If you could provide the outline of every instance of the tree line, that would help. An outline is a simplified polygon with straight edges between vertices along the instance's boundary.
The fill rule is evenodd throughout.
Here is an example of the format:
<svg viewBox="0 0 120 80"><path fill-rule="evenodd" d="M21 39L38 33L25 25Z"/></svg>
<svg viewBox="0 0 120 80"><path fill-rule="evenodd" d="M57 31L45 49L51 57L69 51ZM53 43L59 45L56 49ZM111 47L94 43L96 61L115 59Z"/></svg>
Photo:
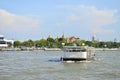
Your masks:
<svg viewBox="0 0 120 80"><path fill-rule="evenodd" d="M95 42L91 41L80 40L73 42L67 42L66 39L62 38L55 39L53 38L49 38L45 39L37 40L34 41L30 39L22 42L20 41L15 41L14 43L14 47L15 47L19 48L24 46L27 47L40 47L55 48L59 48L63 46L62 43L65 43L65 46L74 46L75 43L77 46L82 46L82 42L83 43L87 46L89 46L97 48L119 48L120 46L120 42L116 42L108 41L107 42L103 41L97 42L99 41L93 41Z"/></svg>

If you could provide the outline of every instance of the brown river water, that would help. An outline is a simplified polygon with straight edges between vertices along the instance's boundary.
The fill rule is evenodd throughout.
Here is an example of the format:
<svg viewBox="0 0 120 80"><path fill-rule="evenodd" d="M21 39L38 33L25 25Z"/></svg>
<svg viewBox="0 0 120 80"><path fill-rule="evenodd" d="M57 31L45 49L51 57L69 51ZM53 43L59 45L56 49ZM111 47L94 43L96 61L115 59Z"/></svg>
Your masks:
<svg viewBox="0 0 120 80"><path fill-rule="evenodd" d="M96 51L95 54L95 59L90 61L78 62L73 63L68 63L60 61L60 57L64 54L63 53L62 51L3 51L5 52L0 52L0 80L120 80L120 51Z"/></svg>

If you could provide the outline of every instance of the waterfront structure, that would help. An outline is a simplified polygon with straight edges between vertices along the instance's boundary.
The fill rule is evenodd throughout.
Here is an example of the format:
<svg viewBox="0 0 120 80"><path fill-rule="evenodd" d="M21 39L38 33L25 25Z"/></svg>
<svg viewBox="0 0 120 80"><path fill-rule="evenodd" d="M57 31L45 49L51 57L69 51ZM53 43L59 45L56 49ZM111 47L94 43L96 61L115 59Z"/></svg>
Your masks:
<svg viewBox="0 0 120 80"><path fill-rule="evenodd" d="M3 35L0 35L0 48L3 48L8 47L8 43L11 43L11 47L13 47L14 43L14 40L9 40L5 39Z"/></svg>
<svg viewBox="0 0 120 80"><path fill-rule="evenodd" d="M3 35L0 35L0 48L3 47L8 47L7 42L5 40Z"/></svg>

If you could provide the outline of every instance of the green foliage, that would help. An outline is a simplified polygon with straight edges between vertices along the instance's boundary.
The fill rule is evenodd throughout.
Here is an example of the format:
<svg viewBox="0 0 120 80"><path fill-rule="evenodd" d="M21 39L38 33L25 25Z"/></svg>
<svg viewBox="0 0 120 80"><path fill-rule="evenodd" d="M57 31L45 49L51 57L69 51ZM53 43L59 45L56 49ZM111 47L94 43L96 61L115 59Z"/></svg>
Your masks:
<svg viewBox="0 0 120 80"><path fill-rule="evenodd" d="M109 42L111 41L106 42L100 41L102 42L95 42L89 41L79 40L76 42L68 42L63 38L56 39L50 38L46 39L48 40L43 39L34 41L32 40L28 40L23 42L17 41L14 42L14 47L20 47L24 46L29 47L44 47L53 48L57 48L58 46L58 48L62 47L62 43L65 43L65 46L74 46L75 43L77 46L82 46L82 43L85 43L86 46L89 46L99 48L119 48L120 46L120 42Z"/></svg>
<svg viewBox="0 0 120 80"><path fill-rule="evenodd" d="M66 43L66 46L74 46L74 43L72 42L68 43Z"/></svg>
<svg viewBox="0 0 120 80"><path fill-rule="evenodd" d="M47 47L49 44L50 43L46 40L42 39L38 41L36 41L35 45L36 43L36 47Z"/></svg>
<svg viewBox="0 0 120 80"><path fill-rule="evenodd" d="M91 41L87 41L84 43L88 46L92 46L93 43Z"/></svg>
<svg viewBox="0 0 120 80"><path fill-rule="evenodd" d="M54 44L55 40L52 38L48 38L47 41L49 42L53 42Z"/></svg>
<svg viewBox="0 0 120 80"><path fill-rule="evenodd" d="M7 41L8 47L11 47L12 45L12 43L8 42Z"/></svg>
<svg viewBox="0 0 120 80"><path fill-rule="evenodd" d="M86 46L86 41L82 40L76 42L77 46L82 46L83 42Z"/></svg>
<svg viewBox="0 0 120 80"><path fill-rule="evenodd" d="M14 47L21 47L22 46L22 42L18 41L14 41Z"/></svg>
<svg viewBox="0 0 120 80"><path fill-rule="evenodd" d="M22 44L22 46L31 47L33 47L35 43L33 42L35 41L29 40L28 41L24 41Z"/></svg>

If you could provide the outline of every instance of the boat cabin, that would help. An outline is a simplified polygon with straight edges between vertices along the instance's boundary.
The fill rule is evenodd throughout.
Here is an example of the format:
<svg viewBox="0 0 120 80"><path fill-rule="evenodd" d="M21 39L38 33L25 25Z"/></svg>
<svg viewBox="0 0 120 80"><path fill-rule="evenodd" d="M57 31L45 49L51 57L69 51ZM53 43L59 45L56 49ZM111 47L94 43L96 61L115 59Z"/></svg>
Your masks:
<svg viewBox="0 0 120 80"><path fill-rule="evenodd" d="M89 47L85 46L64 46L63 48L64 54L62 58L63 61L77 61L86 60L91 58L93 53L92 52L92 51Z"/></svg>

